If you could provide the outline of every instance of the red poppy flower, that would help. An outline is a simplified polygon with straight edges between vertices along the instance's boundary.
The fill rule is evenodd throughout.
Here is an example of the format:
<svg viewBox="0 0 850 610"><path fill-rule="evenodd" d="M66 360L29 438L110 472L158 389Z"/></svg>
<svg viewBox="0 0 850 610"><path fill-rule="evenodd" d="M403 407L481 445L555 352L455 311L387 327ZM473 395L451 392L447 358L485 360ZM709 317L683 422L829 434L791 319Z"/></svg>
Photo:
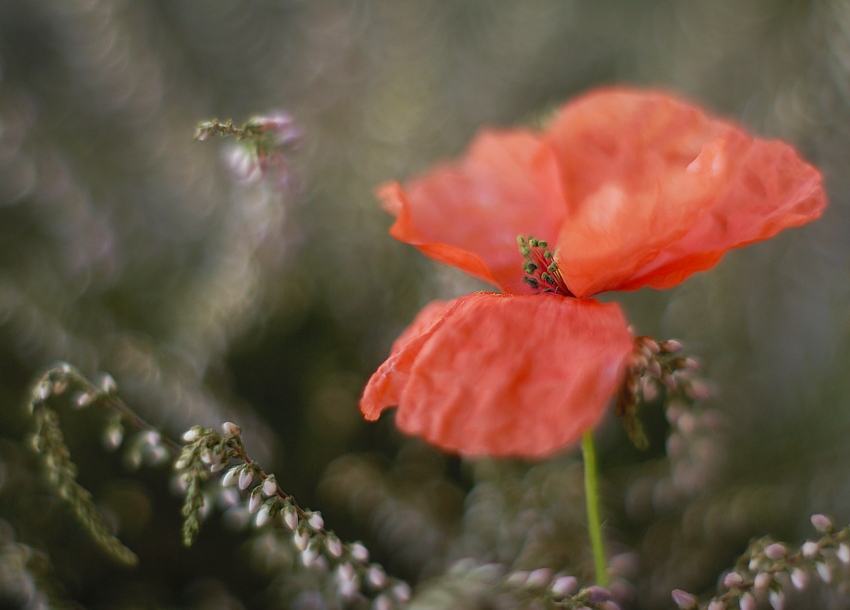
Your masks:
<svg viewBox="0 0 850 610"><path fill-rule="evenodd" d="M391 235L420 249L425 254L497 286L504 294L480 293L427 306L394 344L390 357L369 380L360 403L366 419L376 419L385 408L398 406L396 425L445 449L463 453L543 457L574 442L600 419L606 404L621 382L634 342L619 306L586 298L604 291L670 287L716 264L727 250L768 238L785 228L801 225L819 217L826 203L820 174L785 143L754 138L732 123L709 117L697 107L658 92L611 89L592 92L564 106L545 131L537 133L521 129L481 132L458 162L442 165L403 187L394 182L378 189L385 208L396 217ZM533 236L551 244L552 255L546 260L542 248L531 248L531 269L517 247L517 236Z"/></svg>

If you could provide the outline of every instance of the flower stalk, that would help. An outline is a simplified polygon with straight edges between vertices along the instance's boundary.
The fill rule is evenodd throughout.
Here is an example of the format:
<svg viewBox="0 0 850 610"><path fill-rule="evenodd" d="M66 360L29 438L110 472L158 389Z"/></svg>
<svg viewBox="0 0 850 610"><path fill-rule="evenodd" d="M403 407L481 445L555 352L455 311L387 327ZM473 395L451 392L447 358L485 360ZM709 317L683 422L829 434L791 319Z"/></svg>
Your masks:
<svg viewBox="0 0 850 610"><path fill-rule="evenodd" d="M592 432L588 430L583 433L582 440L582 449L584 465L584 474L588 531L594 560L596 579L596 583L603 587L607 586L606 561L606 554L602 534L597 479L597 462Z"/></svg>

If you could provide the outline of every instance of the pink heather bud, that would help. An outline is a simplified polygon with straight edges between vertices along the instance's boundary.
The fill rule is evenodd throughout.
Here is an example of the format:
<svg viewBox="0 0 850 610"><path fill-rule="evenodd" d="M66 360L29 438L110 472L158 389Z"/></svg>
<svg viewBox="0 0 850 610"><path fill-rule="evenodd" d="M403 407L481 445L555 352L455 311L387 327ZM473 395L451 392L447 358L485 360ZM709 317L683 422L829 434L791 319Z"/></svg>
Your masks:
<svg viewBox="0 0 850 610"><path fill-rule="evenodd" d="M727 610L727 606L724 602L717 600L713 600L708 606L707 610Z"/></svg>
<svg viewBox="0 0 850 610"><path fill-rule="evenodd" d="M658 387L656 383L652 378L645 376L641 377L641 392L644 402L651 402L658 396Z"/></svg>
<svg viewBox="0 0 850 610"><path fill-rule="evenodd" d="M589 601L596 603L607 601L611 598L611 592L607 589L598 585L593 585L586 589Z"/></svg>
<svg viewBox="0 0 850 610"><path fill-rule="evenodd" d="M410 600L411 594L410 586L405 583L399 583L393 587L392 594L396 600L402 603L406 603Z"/></svg>
<svg viewBox="0 0 850 610"><path fill-rule="evenodd" d="M659 353L660 349L659 345L656 341L649 337L642 337L642 344L650 353L655 354Z"/></svg>
<svg viewBox="0 0 850 610"><path fill-rule="evenodd" d="M38 401L44 401L50 396L51 392L51 387L49 383L50 382L42 381L36 387L34 391L34 395Z"/></svg>
<svg viewBox="0 0 850 610"><path fill-rule="evenodd" d="M832 522L829 518L822 514L813 514L811 517L811 522L817 531L821 533L828 533L834 531L834 526Z"/></svg>
<svg viewBox="0 0 850 610"><path fill-rule="evenodd" d="M506 580L507 584L512 587L520 587L524 586L528 578L528 571L515 571L510 574Z"/></svg>
<svg viewBox="0 0 850 610"><path fill-rule="evenodd" d="M605 601L599 604L599 610L621 610L620 606L616 603L612 601Z"/></svg>
<svg viewBox="0 0 850 610"><path fill-rule="evenodd" d="M314 513L309 516L308 523L313 530L318 531L323 529L324 523L323 519L319 513Z"/></svg>
<svg viewBox="0 0 850 610"><path fill-rule="evenodd" d="M795 568L791 574L791 578L793 586L799 591L805 589L808 583L808 576L805 571L799 568Z"/></svg>
<svg viewBox="0 0 850 610"><path fill-rule="evenodd" d="M352 581L356 578L356 573L353 567L350 563L346 562L339 565L337 569L337 576L340 581Z"/></svg>
<svg viewBox="0 0 850 610"><path fill-rule="evenodd" d="M221 485L224 487L229 487L235 484L237 481L238 468L234 467L229 470L222 476L221 481Z"/></svg>
<svg viewBox="0 0 850 610"><path fill-rule="evenodd" d="M850 546L846 543L841 543L836 553L838 558L842 563L846 564L850 563Z"/></svg>
<svg viewBox="0 0 850 610"><path fill-rule="evenodd" d="M786 556L787 550L783 544L779 543L772 543L765 548L764 551L765 556L770 559L775 561L783 558Z"/></svg>
<svg viewBox="0 0 850 610"><path fill-rule="evenodd" d="M757 572L760 566L760 562L758 557L754 557L749 561L748 566L748 568L750 572Z"/></svg>
<svg viewBox="0 0 850 610"><path fill-rule="evenodd" d="M743 594L739 602L739 606L740 610L757 610L757 605L755 597L749 592Z"/></svg>
<svg viewBox="0 0 850 610"><path fill-rule="evenodd" d="M525 585L534 588L540 588L548 585L552 578L552 570L547 568L540 568L530 572Z"/></svg>
<svg viewBox="0 0 850 610"><path fill-rule="evenodd" d="M227 463L223 461L219 461L211 465L210 470L213 474L220 471L224 469L227 465Z"/></svg>
<svg viewBox="0 0 850 610"><path fill-rule="evenodd" d="M648 363L646 368L647 372L655 378L659 380L662 376L662 371L660 363L655 359L651 359Z"/></svg>
<svg viewBox="0 0 850 610"><path fill-rule="evenodd" d="M811 541L806 541L802 546L802 552L805 557L809 558L813 558L819 554L820 548L817 542Z"/></svg>
<svg viewBox="0 0 850 610"><path fill-rule="evenodd" d="M239 489L243 491L249 487L253 481L254 474L249 468L245 468L240 472L238 484Z"/></svg>
<svg viewBox="0 0 850 610"><path fill-rule="evenodd" d="M783 591L771 591L768 597L770 605L772 606L773 610L784 610L785 597Z"/></svg>
<svg viewBox="0 0 850 610"><path fill-rule="evenodd" d="M105 394L110 395L114 394L117 390L117 384L112 376L107 373L99 373L97 380L97 384L100 390Z"/></svg>
<svg viewBox="0 0 850 610"><path fill-rule="evenodd" d="M329 537L326 541L326 547L329 555L335 558L337 558L341 556L343 548L342 549L342 544L338 538L333 537Z"/></svg>
<svg viewBox="0 0 850 610"><path fill-rule="evenodd" d="M728 588L735 588L739 587L743 584L744 580L743 576L737 572L730 572L724 577L723 584Z"/></svg>
<svg viewBox="0 0 850 610"><path fill-rule="evenodd" d="M95 395L88 393L84 392L77 395L74 400L76 406L80 408L85 407L89 405L95 400Z"/></svg>
<svg viewBox="0 0 850 610"><path fill-rule="evenodd" d="M687 394L693 401L700 401L709 398L711 394L709 387L703 381L695 380L690 383L686 389Z"/></svg>
<svg viewBox="0 0 850 610"><path fill-rule="evenodd" d="M213 453L207 449L202 452L200 457L202 462L207 465L213 463Z"/></svg>
<svg viewBox="0 0 850 610"><path fill-rule="evenodd" d="M700 366L699 361L694 358L689 357L685 359L683 363L683 367L688 370L694 371L699 370Z"/></svg>
<svg viewBox="0 0 850 610"><path fill-rule="evenodd" d="M338 586L338 595L344 599L351 599L358 593L358 585L356 581L341 581ZM305 559L307 553L301 560L305 562L305 566L308 566L307 559Z"/></svg>
<svg viewBox="0 0 850 610"><path fill-rule="evenodd" d="M828 564L822 562L818 562L816 567L818 574L823 582L829 584L832 580L832 573L831 569Z"/></svg>
<svg viewBox="0 0 850 610"><path fill-rule="evenodd" d="M289 529L293 531L297 528L298 522L298 516L295 510L291 507L287 507L284 512L284 521L286 525Z"/></svg>
<svg viewBox="0 0 850 610"><path fill-rule="evenodd" d="M241 434L241 428L237 425L229 421L222 424L221 428L223 437L231 438L237 436Z"/></svg>
<svg viewBox="0 0 850 610"><path fill-rule="evenodd" d="M697 607L697 601L695 596L690 593L680 589L674 589L671 594L674 603L682 610L688 610Z"/></svg>
<svg viewBox="0 0 850 610"><path fill-rule="evenodd" d="M557 578L552 585L551 590L553 594L559 597L565 597L569 595L573 595L578 589L578 581L576 577L569 575L563 576Z"/></svg>
<svg viewBox="0 0 850 610"><path fill-rule="evenodd" d="M669 339L661 342L659 346L660 350L664 353L670 354L678 352L682 349L682 343L675 339Z"/></svg>
<svg viewBox="0 0 850 610"><path fill-rule="evenodd" d="M310 539L309 535L306 531L302 531L294 534L293 538L293 542L295 546L298 550L303 552L307 547L309 543Z"/></svg>
<svg viewBox="0 0 850 610"><path fill-rule="evenodd" d="M255 522L257 527L262 527L271 520L271 514L270 509L268 505L264 505L257 513L256 520Z"/></svg>
<svg viewBox="0 0 850 610"><path fill-rule="evenodd" d="M263 483L262 488L262 493L268 497L271 497L277 494L277 486L275 481L273 477L268 477Z"/></svg>
<svg viewBox="0 0 850 610"><path fill-rule="evenodd" d="M376 597L372 604L372 610L392 610L393 606L390 598L385 595L380 595Z"/></svg>
<svg viewBox="0 0 850 610"><path fill-rule="evenodd" d="M768 588L771 582L772 578L770 574L765 572L760 572L754 579L754 588L759 590L763 590Z"/></svg>
<svg viewBox="0 0 850 610"><path fill-rule="evenodd" d="M696 427L696 420L694 416L691 412L683 411L679 417L677 423L678 428L685 437L692 435Z"/></svg>
<svg viewBox="0 0 850 610"><path fill-rule="evenodd" d="M117 427L111 427L106 430L103 440L108 449L117 449L121 444L123 440L123 433L121 429Z"/></svg>
<svg viewBox="0 0 850 610"><path fill-rule="evenodd" d="M319 556L318 552L313 546L309 546L308 548L301 553L301 562L304 567L309 567L313 565L313 564Z"/></svg>
<svg viewBox="0 0 850 610"><path fill-rule="evenodd" d="M363 544L358 542L355 542L350 545L350 552L352 557L358 561L362 563L368 562L369 558L369 551Z"/></svg>
<svg viewBox="0 0 850 610"><path fill-rule="evenodd" d="M259 493L252 493L249 499L248 508L249 512L253 514L257 512L261 504L262 500Z"/></svg>
<svg viewBox="0 0 850 610"><path fill-rule="evenodd" d="M182 436L183 441L187 443L192 443L198 438L199 434L199 430L195 427L194 427L189 430L185 432Z"/></svg>
<svg viewBox="0 0 850 610"><path fill-rule="evenodd" d="M367 570L367 580L371 587L378 590L382 589L386 583L386 575L382 569L378 566L374 565Z"/></svg>

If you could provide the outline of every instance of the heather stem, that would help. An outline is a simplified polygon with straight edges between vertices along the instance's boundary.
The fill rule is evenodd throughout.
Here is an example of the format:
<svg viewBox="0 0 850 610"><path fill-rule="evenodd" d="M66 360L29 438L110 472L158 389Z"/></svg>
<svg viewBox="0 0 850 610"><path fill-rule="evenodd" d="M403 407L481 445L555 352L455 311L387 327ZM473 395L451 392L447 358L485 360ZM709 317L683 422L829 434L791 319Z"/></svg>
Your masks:
<svg viewBox="0 0 850 610"><path fill-rule="evenodd" d="M588 530L594 559L596 575L596 583L601 586L607 586L606 563L606 555L602 536L600 514L599 499L597 485L597 469L595 448L592 433L589 429L582 436L582 449L584 460L584 473Z"/></svg>

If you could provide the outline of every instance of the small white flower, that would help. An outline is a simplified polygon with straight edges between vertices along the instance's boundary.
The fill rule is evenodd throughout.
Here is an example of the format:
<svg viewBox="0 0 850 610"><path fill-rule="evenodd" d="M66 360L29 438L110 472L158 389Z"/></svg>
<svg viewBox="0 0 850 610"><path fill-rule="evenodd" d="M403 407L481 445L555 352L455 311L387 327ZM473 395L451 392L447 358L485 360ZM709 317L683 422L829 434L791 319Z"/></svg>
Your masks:
<svg viewBox="0 0 850 610"><path fill-rule="evenodd" d="M198 437L199 433L198 429L193 427L189 430L185 432L182 436L183 441L187 443L191 443L195 441Z"/></svg>
<svg viewBox="0 0 850 610"><path fill-rule="evenodd" d="M675 589L670 593L675 604L682 610L688 610L697 606L696 599L694 595L686 591L679 589Z"/></svg>
<svg viewBox="0 0 850 610"><path fill-rule="evenodd" d="M783 544L779 543L772 543L764 549L765 556L774 561L784 558L787 552L786 548Z"/></svg>
<svg viewBox="0 0 850 610"><path fill-rule="evenodd" d="M271 497L277 494L277 486L275 481L272 477L268 477L263 483L262 487L262 491L266 497Z"/></svg>
<svg viewBox="0 0 850 610"><path fill-rule="evenodd" d="M250 496L248 504L248 509L251 514L255 513L258 511L262 501L260 494L255 493Z"/></svg>
<svg viewBox="0 0 850 610"><path fill-rule="evenodd" d="M841 543L836 553L838 558L842 563L846 564L850 563L850 546L846 543Z"/></svg>
<svg viewBox="0 0 850 610"><path fill-rule="evenodd" d="M771 591L768 596L769 602L773 609L774 610L784 610L785 597L783 591Z"/></svg>
<svg viewBox="0 0 850 610"><path fill-rule="evenodd" d="M760 572L754 579L754 588L758 590L763 590L768 588L771 582L772 578L770 574L766 572Z"/></svg>
<svg viewBox="0 0 850 610"><path fill-rule="evenodd" d="M795 568L791 574L791 578L793 586L798 590L804 590L808 583L808 576L806 572L799 568Z"/></svg>
<svg viewBox="0 0 850 610"><path fill-rule="evenodd" d="M829 518L822 514L813 514L811 517L811 522L817 531L821 533L826 533L831 531L835 528L832 522Z"/></svg>
<svg viewBox="0 0 850 610"><path fill-rule="evenodd" d="M270 521L271 517L270 508L265 504L257 513L255 523L258 528L263 526Z"/></svg>
<svg viewBox="0 0 850 610"><path fill-rule="evenodd" d="M818 543L813 541L806 541L802 546L802 552L805 557L810 558L817 556L820 550Z"/></svg>
<svg viewBox="0 0 850 610"><path fill-rule="evenodd" d="M829 584L832 579L832 573L831 569L828 564L822 562L818 562L816 567L818 574L823 582Z"/></svg>
<svg viewBox="0 0 850 610"><path fill-rule="evenodd" d="M307 547L309 543L310 539L309 534L305 531L294 533L293 538L293 543L299 551L304 551Z"/></svg>
<svg viewBox="0 0 850 610"><path fill-rule="evenodd" d="M297 528L298 524L298 516L295 510L291 507L287 507L284 512L284 521L286 525L289 529L293 531Z"/></svg>
<svg viewBox="0 0 850 610"><path fill-rule="evenodd" d="M399 583L392 588L392 593L396 600L402 603L405 603L409 601L411 596L411 591L409 586L405 583Z"/></svg>

